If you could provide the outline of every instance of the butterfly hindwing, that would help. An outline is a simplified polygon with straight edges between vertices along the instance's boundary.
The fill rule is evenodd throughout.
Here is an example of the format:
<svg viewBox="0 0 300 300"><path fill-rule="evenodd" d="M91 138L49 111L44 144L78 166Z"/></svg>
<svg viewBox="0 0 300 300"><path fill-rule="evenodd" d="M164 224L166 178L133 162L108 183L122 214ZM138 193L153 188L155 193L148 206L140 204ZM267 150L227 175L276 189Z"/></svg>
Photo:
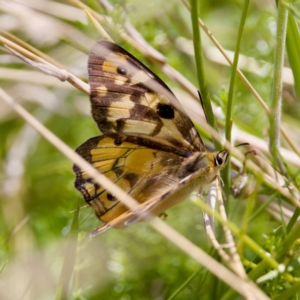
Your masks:
<svg viewBox="0 0 300 300"><path fill-rule="evenodd" d="M89 57L88 67L89 71L89 81L91 88L91 94L92 114L98 126L102 133L115 133L136 136L142 136L150 141L159 142L182 150L195 152L205 150L203 143L190 119L186 116L179 102L167 86L153 73L145 66L124 49L113 43L106 41L99 41L93 45Z"/></svg>
<svg viewBox="0 0 300 300"><path fill-rule="evenodd" d="M179 184L178 168L186 158L173 153L149 148L142 145L130 142L130 137L114 134L96 137L89 140L79 147L76 152L93 165L100 172L106 176L140 203L151 203L160 199L171 190ZM128 211L128 208L112 194L94 182L87 173L75 166L73 167L76 174L76 179L75 186L84 196L87 203L93 207L98 217L105 222L110 222ZM124 226L124 219L122 223L118 224L119 227Z"/></svg>
<svg viewBox="0 0 300 300"><path fill-rule="evenodd" d="M172 188L165 191L160 195L149 199L141 204L137 209L133 210L128 210L117 216L109 222L100 226L91 232L92 237L101 233L102 233L112 227L119 227L128 226L140 220L145 218L151 220L155 216L159 215L159 216L163 215L166 216L165 211L186 199L195 189L201 185L202 181L202 177L208 176L209 168L205 168L200 170L191 176L186 177L182 180L178 181L172 185Z"/></svg>

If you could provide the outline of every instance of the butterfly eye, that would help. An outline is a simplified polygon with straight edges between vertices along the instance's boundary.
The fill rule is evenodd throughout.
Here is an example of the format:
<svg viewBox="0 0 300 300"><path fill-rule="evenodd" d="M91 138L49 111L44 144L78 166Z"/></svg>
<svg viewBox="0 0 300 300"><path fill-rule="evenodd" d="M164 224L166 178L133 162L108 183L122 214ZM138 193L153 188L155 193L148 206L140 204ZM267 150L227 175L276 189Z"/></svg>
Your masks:
<svg viewBox="0 0 300 300"><path fill-rule="evenodd" d="M223 163L223 158L219 156L219 152L216 157L216 165L222 165Z"/></svg>
<svg viewBox="0 0 300 300"><path fill-rule="evenodd" d="M229 153L225 150L218 152L215 158L215 165L218 166L224 166L226 163Z"/></svg>
<svg viewBox="0 0 300 300"><path fill-rule="evenodd" d="M120 146L122 144L122 140L116 139L115 141L114 139L114 143L116 146Z"/></svg>
<svg viewBox="0 0 300 300"><path fill-rule="evenodd" d="M123 67L122 66L118 66L117 69L118 74L122 75L126 75L127 74L127 70Z"/></svg>

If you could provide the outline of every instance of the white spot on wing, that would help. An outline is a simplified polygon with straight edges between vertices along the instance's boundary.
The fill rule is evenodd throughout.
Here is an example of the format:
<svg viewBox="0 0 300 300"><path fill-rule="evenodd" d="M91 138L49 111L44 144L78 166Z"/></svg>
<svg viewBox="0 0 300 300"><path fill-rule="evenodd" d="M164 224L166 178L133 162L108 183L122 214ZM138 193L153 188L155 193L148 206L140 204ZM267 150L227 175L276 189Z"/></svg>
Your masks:
<svg viewBox="0 0 300 300"><path fill-rule="evenodd" d="M131 102L119 101L115 101L110 104L109 108L116 108L129 109L129 110L133 108L135 105L135 103Z"/></svg>
<svg viewBox="0 0 300 300"><path fill-rule="evenodd" d="M116 85L124 85L124 84L127 80L125 77L121 76L116 76L114 82Z"/></svg>
<svg viewBox="0 0 300 300"><path fill-rule="evenodd" d="M145 93L145 96L148 106L152 108L156 108L157 104L162 102L161 101L161 100L157 94L147 93Z"/></svg>
<svg viewBox="0 0 300 300"><path fill-rule="evenodd" d="M123 132L128 132L135 133L146 134L151 135L155 129L156 128L156 124L145 122L143 122L139 120L126 120Z"/></svg>
<svg viewBox="0 0 300 300"><path fill-rule="evenodd" d="M129 118L130 116L130 110L126 109L114 108L109 108L108 111L108 117L115 118L113 119L125 118Z"/></svg>
<svg viewBox="0 0 300 300"><path fill-rule="evenodd" d="M129 102L132 102L133 103L130 98L131 95L129 94L127 94L120 98L121 101Z"/></svg>
<svg viewBox="0 0 300 300"><path fill-rule="evenodd" d="M97 95L101 97L102 96L108 95L107 94L108 90L106 86L102 85L101 85L96 88L97 94Z"/></svg>

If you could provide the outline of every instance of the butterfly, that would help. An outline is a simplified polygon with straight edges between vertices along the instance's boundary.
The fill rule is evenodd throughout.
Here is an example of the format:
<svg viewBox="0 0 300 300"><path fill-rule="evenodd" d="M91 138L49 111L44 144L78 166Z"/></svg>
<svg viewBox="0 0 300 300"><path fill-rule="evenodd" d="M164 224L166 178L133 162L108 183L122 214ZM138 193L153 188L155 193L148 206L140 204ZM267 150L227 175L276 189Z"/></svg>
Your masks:
<svg viewBox="0 0 300 300"><path fill-rule="evenodd" d="M226 150L214 152L207 151L201 138L190 119L186 114L180 103L164 82L141 62L123 48L109 41L103 40L95 43L90 50L88 61L89 82L91 90L90 96L92 116L102 134L87 141L78 148L76 152L112 181L140 203L138 209L130 210L117 198L103 187L93 181L90 175L74 164L73 169L76 175L75 187L81 192L85 200L95 211L96 215L104 224L95 229L90 235L94 236L112 227L122 227L127 226L139 220L142 214L149 213L155 216L164 214L167 209L183 201L194 191L199 191L214 180L225 165L229 154Z"/></svg>

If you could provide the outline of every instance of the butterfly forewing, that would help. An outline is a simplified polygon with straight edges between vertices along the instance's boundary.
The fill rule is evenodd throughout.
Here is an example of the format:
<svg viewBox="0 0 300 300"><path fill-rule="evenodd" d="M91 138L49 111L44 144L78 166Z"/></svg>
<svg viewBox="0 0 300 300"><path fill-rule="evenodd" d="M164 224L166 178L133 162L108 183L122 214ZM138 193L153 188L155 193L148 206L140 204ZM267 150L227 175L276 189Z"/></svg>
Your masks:
<svg viewBox="0 0 300 300"><path fill-rule="evenodd" d="M192 152L205 150L203 143L192 123L185 114L180 104L174 95L166 85L153 73L145 66L124 49L113 43L106 41L99 41L93 45L89 57L88 70L89 68L89 81L91 88L91 94L92 114L101 132L106 133L114 133L138 136L142 135L146 139Z"/></svg>

